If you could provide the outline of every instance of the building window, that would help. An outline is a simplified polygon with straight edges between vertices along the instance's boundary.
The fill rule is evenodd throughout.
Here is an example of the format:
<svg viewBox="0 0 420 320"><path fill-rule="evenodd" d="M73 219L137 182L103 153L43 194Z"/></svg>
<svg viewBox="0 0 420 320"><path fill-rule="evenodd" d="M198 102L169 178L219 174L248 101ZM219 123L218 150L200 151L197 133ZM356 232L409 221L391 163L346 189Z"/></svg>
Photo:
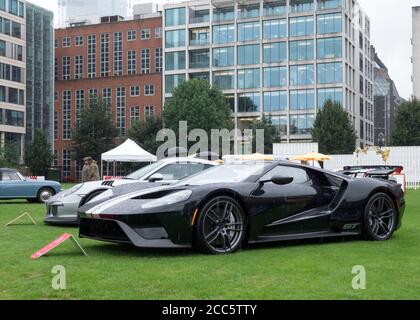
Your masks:
<svg viewBox="0 0 420 320"><path fill-rule="evenodd" d="M78 55L76 56L75 57L75 74L74 78L77 79L83 79L83 64L84 64L83 60L83 56L82 55Z"/></svg>
<svg viewBox="0 0 420 320"><path fill-rule="evenodd" d="M108 33L105 33L101 34L101 47L100 51L101 57L101 68L100 73L101 71L101 77L108 77L110 72L109 67L109 35Z"/></svg>
<svg viewBox="0 0 420 320"><path fill-rule="evenodd" d="M260 62L260 46L258 45L248 45L244 46L238 46L238 65L246 65L259 64Z"/></svg>
<svg viewBox="0 0 420 320"><path fill-rule="evenodd" d="M161 73L163 70L163 49L161 48L155 48L155 72L157 73Z"/></svg>
<svg viewBox="0 0 420 320"><path fill-rule="evenodd" d="M96 35L89 35L88 38L88 78L95 78L96 76Z"/></svg>
<svg viewBox="0 0 420 320"><path fill-rule="evenodd" d="M98 90L94 88L92 88L88 90L89 99L97 99L98 97Z"/></svg>
<svg viewBox="0 0 420 320"><path fill-rule="evenodd" d="M116 104L117 120L117 124L116 126L120 136L121 136L125 135L126 119L125 113L126 105L126 101L125 88L123 87L118 87L117 90Z"/></svg>
<svg viewBox="0 0 420 320"><path fill-rule="evenodd" d="M141 32L141 40L146 40L150 39L150 29L142 29Z"/></svg>
<svg viewBox="0 0 420 320"><path fill-rule="evenodd" d="M230 25L224 25L216 26L218 25L213 26L213 43L216 44L233 43L235 40L235 28L233 24L228 24Z"/></svg>
<svg viewBox="0 0 420 320"><path fill-rule="evenodd" d="M176 30L172 31L167 31L165 34L165 45L167 48L184 47L185 45L185 30Z"/></svg>
<svg viewBox="0 0 420 320"><path fill-rule="evenodd" d="M190 29L189 34L189 41L191 46L199 46L206 45L210 43L210 32L209 28L198 28L194 29Z"/></svg>
<svg viewBox="0 0 420 320"><path fill-rule="evenodd" d="M260 37L260 22L249 22L245 23L242 23L238 24L238 41L245 41L258 40Z"/></svg>
<svg viewBox="0 0 420 320"><path fill-rule="evenodd" d="M235 62L234 59L234 47L225 47L223 48L214 48L213 51L213 67L222 67L233 66Z"/></svg>
<svg viewBox="0 0 420 320"><path fill-rule="evenodd" d="M328 100L339 103L343 106L343 92L341 88L327 88L323 89L318 89L318 108L321 109L325 104ZM363 109L361 105L361 115L363 118Z"/></svg>
<svg viewBox="0 0 420 320"><path fill-rule="evenodd" d="M283 111L287 109L287 91L273 91L271 92L264 92L264 112L276 112Z"/></svg>
<svg viewBox="0 0 420 320"><path fill-rule="evenodd" d="M241 89L259 88L260 86L260 71L259 67L254 69L250 69L238 70L238 88Z"/></svg>
<svg viewBox="0 0 420 320"><path fill-rule="evenodd" d="M303 36L312 35L314 34L314 20L312 16L307 16L309 17L296 17L290 18L289 32L291 37Z"/></svg>
<svg viewBox="0 0 420 320"><path fill-rule="evenodd" d="M185 69L185 61L186 63L185 51L180 51L176 52L170 52L166 53L165 58L165 69L169 71L172 70L180 70Z"/></svg>
<svg viewBox="0 0 420 320"><path fill-rule="evenodd" d="M341 37L337 37L335 38L328 38L318 39L317 42L317 58L320 59L326 59L341 58L342 56L342 39Z"/></svg>
<svg viewBox="0 0 420 320"><path fill-rule="evenodd" d="M162 27L158 27L156 28L155 29L155 33L154 31L155 37L156 38L162 38Z"/></svg>
<svg viewBox="0 0 420 320"><path fill-rule="evenodd" d="M264 58L264 63L274 63L286 61L287 57L287 46L286 42L275 42L277 43L272 43L264 44L263 49Z"/></svg>
<svg viewBox="0 0 420 320"><path fill-rule="evenodd" d="M290 84L291 86L302 85L310 85L314 84L314 65L310 64L311 65L306 65L290 66Z"/></svg>
<svg viewBox="0 0 420 320"><path fill-rule="evenodd" d="M259 17L260 13L260 8L259 4L255 4L251 5L243 6L238 7L238 13L237 15L238 19L246 19L255 18Z"/></svg>
<svg viewBox="0 0 420 320"><path fill-rule="evenodd" d="M314 41L312 40L304 40L300 41L291 41L289 44L289 51L290 49L289 57L290 61L300 61L313 60L314 58Z"/></svg>
<svg viewBox="0 0 420 320"><path fill-rule="evenodd" d="M286 19L281 19L277 20L270 20L264 21L263 25L264 39L274 39L283 38L287 37L287 26Z"/></svg>
<svg viewBox="0 0 420 320"><path fill-rule="evenodd" d="M111 110L112 102L112 89L110 88L103 88L102 91L102 98L103 102L108 109Z"/></svg>
<svg viewBox="0 0 420 320"><path fill-rule="evenodd" d="M186 20L186 9L184 6L183 8L179 8L169 9L165 10L165 25L168 26L173 26L184 25Z"/></svg>
<svg viewBox="0 0 420 320"><path fill-rule="evenodd" d="M343 68L342 63L338 62L336 63L323 63L318 64L317 68L318 70L318 83L320 84L324 84L341 83L343 80L342 74L343 72Z"/></svg>
<svg viewBox="0 0 420 320"><path fill-rule="evenodd" d="M190 51L189 58L189 66L191 69L204 68L208 68L210 63L210 54L208 49L203 49L205 50L200 50Z"/></svg>
<svg viewBox="0 0 420 320"><path fill-rule="evenodd" d="M226 7L222 8L214 8L213 11L213 21L217 22L224 21L229 21L234 20L235 16L234 7Z"/></svg>
<svg viewBox="0 0 420 320"><path fill-rule="evenodd" d="M76 36L75 39L75 45L78 46L83 46L84 42L84 40L83 36Z"/></svg>
<svg viewBox="0 0 420 320"><path fill-rule="evenodd" d="M245 113L254 112L259 112L260 110L260 93L256 92L252 93L238 94L238 112L247 112Z"/></svg>
<svg viewBox="0 0 420 320"><path fill-rule="evenodd" d="M314 0L290 0L290 11L293 13L298 12L313 11L314 7Z"/></svg>
<svg viewBox="0 0 420 320"><path fill-rule="evenodd" d="M287 67L272 67L268 68L264 68L264 87L268 88L271 87L282 87L287 85Z"/></svg>
<svg viewBox="0 0 420 320"><path fill-rule="evenodd" d="M155 107L153 106L145 106L144 108L144 112L145 118L149 118L154 116L154 111Z"/></svg>
<svg viewBox="0 0 420 320"><path fill-rule="evenodd" d="M278 134L281 136L283 136L287 135L288 123L287 118L289 117L285 116L272 116L271 118L272 124L276 129Z"/></svg>
<svg viewBox="0 0 420 320"><path fill-rule="evenodd" d="M268 16L281 15L287 13L287 1L285 0L279 0L279 1L264 3L264 16Z"/></svg>
<svg viewBox="0 0 420 320"><path fill-rule="evenodd" d="M76 98L75 96L76 102L76 124L78 127L80 126L81 116L84 109L84 102L85 100L84 91L83 89L80 89L76 90Z"/></svg>
<svg viewBox="0 0 420 320"><path fill-rule="evenodd" d="M71 59L69 56L66 56L62 57L62 79L65 80L70 80L71 76Z"/></svg>
<svg viewBox="0 0 420 320"><path fill-rule="evenodd" d="M314 90L310 89L311 90L291 90L290 93L290 109L293 110L313 110L315 107L315 105Z"/></svg>
<svg viewBox="0 0 420 320"><path fill-rule="evenodd" d="M64 179L68 179L70 177L71 173L71 151L66 149L63 149L62 152L62 175Z"/></svg>
<svg viewBox="0 0 420 320"><path fill-rule="evenodd" d="M333 14L328 14L318 15L317 18L317 33L319 34L338 33L342 32L342 14L340 13L331 13Z"/></svg>
<svg viewBox="0 0 420 320"><path fill-rule="evenodd" d="M131 86L130 91L130 96L140 96L140 86L136 85L137 86Z"/></svg>
<svg viewBox="0 0 420 320"><path fill-rule="evenodd" d="M127 33L127 40L130 41L134 41L136 40L136 36L137 36L136 30L129 30Z"/></svg>
<svg viewBox="0 0 420 320"><path fill-rule="evenodd" d="M134 50L129 50L127 53L128 62L127 64L128 68L127 72L129 75L133 75L136 74L136 70L137 68L136 64L137 58L136 51Z"/></svg>
<svg viewBox="0 0 420 320"><path fill-rule="evenodd" d="M145 85L144 88L144 92L145 96L154 96L155 94L155 89L154 85Z"/></svg>
<svg viewBox="0 0 420 320"><path fill-rule="evenodd" d="M140 107L136 106L135 107L131 107L131 112L130 110L131 118L131 124L132 126L136 123L140 121Z"/></svg>
<svg viewBox="0 0 420 320"><path fill-rule="evenodd" d="M62 134L63 140L67 140L71 139L71 91L67 90L65 90L64 92L63 90L62 103Z"/></svg>
<svg viewBox="0 0 420 320"><path fill-rule="evenodd" d="M174 89L180 85L180 84L186 80L185 78L185 74L177 74L173 75L167 75L165 78L165 92L168 93L172 93Z"/></svg>
<svg viewBox="0 0 420 320"><path fill-rule="evenodd" d="M150 49L142 49L141 52L141 72L142 74L146 74L150 73Z"/></svg>
<svg viewBox="0 0 420 320"><path fill-rule="evenodd" d="M340 8L342 5L343 0L317 0L318 5L318 9L321 10L333 9Z"/></svg>
<svg viewBox="0 0 420 320"><path fill-rule="evenodd" d="M63 48L67 48L71 46L71 38L69 37L64 37L62 40L62 46Z"/></svg>
<svg viewBox="0 0 420 320"><path fill-rule="evenodd" d="M231 71L226 71L214 72L213 75L213 85L217 87L222 90L230 90L235 88L235 73L232 69Z"/></svg>
<svg viewBox="0 0 420 320"><path fill-rule="evenodd" d="M123 37L122 32L115 32L114 35L114 75L118 76L122 75L123 71Z"/></svg>
<svg viewBox="0 0 420 320"><path fill-rule="evenodd" d="M290 118L290 134L293 135L309 135L311 132L312 127L313 129L314 118L314 114L304 114L302 115L291 115Z"/></svg>
<svg viewBox="0 0 420 320"><path fill-rule="evenodd" d="M58 139L58 129L59 123L58 112L56 111L54 111L54 138L55 140Z"/></svg>

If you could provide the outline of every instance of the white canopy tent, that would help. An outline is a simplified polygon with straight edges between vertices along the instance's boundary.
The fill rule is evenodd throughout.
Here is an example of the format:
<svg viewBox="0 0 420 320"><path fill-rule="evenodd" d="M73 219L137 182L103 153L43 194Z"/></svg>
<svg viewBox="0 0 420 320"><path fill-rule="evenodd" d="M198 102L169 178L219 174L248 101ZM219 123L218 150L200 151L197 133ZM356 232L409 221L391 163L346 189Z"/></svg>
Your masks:
<svg viewBox="0 0 420 320"><path fill-rule="evenodd" d="M157 161L157 157L144 150L139 146L131 139L127 139L124 143L114 149L107 152L101 155L101 164L103 161L107 162L107 173L108 171L108 165L111 161L115 164L117 162L130 162L134 163L139 162L144 162L151 163ZM103 168L102 170L102 177L103 175ZM115 165L114 168L115 171Z"/></svg>

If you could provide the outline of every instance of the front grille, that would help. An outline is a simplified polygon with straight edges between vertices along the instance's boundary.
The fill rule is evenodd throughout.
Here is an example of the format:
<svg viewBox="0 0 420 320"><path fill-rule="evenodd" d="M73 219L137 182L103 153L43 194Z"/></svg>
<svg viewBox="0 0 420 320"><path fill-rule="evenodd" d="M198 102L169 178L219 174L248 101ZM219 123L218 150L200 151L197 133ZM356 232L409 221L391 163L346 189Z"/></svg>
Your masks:
<svg viewBox="0 0 420 320"><path fill-rule="evenodd" d="M120 227L117 222L109 220L91 219L81 219L80 226L80 235L92 238L98 238L111 241L126 242L131 242L127 236Z"/></svg>

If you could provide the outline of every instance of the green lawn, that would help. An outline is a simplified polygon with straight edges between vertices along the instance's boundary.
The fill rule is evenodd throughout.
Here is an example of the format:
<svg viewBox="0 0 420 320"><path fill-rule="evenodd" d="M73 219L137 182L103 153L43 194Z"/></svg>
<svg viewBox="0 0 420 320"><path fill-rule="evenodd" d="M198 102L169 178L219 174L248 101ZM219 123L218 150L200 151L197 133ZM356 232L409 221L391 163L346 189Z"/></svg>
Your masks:
<svg viewBox="0 0 420 320"><path fill-rule="evenodd" d="M403 227L389 242L340 241L318 241L285 243L252 247L233 255L219 256L196 255L189 251L153 250L140 250L132 247L109 244L87 240L79 240L90 257L81 256L70 243L66 243L51 254L36 261L29 259L31 254L67 231L77 236L78 229L49 227L42 224L44 212L42 205L35 205L20 201L0 203L0 299L319 299L420 299L420 192L410 191L407 196L407 209ZM60 291L53 290L51 284L53 275L50 270L56 265L65 266L67 274L67 289ZM353 276L352 269L356 265L364 265L367 273L367 290L353 291L351 284ZM2 226L22 212L27 210L36 218L38 226L25 225L6 227Z"/></svg>

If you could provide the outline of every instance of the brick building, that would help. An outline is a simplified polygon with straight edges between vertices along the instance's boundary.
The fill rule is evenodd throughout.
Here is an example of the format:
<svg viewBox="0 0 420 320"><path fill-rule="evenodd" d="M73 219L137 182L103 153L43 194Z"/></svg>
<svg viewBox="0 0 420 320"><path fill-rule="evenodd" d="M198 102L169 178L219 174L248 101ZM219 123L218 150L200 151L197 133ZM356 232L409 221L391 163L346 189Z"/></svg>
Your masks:
<svg viewBox="0 0 420 320"><path fill-rule="evenodd" d="M62 177L67 177L71 180L78 180L80 176L81 164L71 159L71 149L72 145L71 132L76 126L87 99L92 95L98 95L110 104L114 121L120 136L124 136L133 123L146 117L160 115L162 107L162 95L161 75L163 66L162 53L162 19L160 13L154 13L135 20L124 20L120 17L104 17L99 24L86 25L76 24L68 28L56 30L55 49L55 76L56 80L55 93L54 133L55 147L55 165L62 168Z"/></svg>

